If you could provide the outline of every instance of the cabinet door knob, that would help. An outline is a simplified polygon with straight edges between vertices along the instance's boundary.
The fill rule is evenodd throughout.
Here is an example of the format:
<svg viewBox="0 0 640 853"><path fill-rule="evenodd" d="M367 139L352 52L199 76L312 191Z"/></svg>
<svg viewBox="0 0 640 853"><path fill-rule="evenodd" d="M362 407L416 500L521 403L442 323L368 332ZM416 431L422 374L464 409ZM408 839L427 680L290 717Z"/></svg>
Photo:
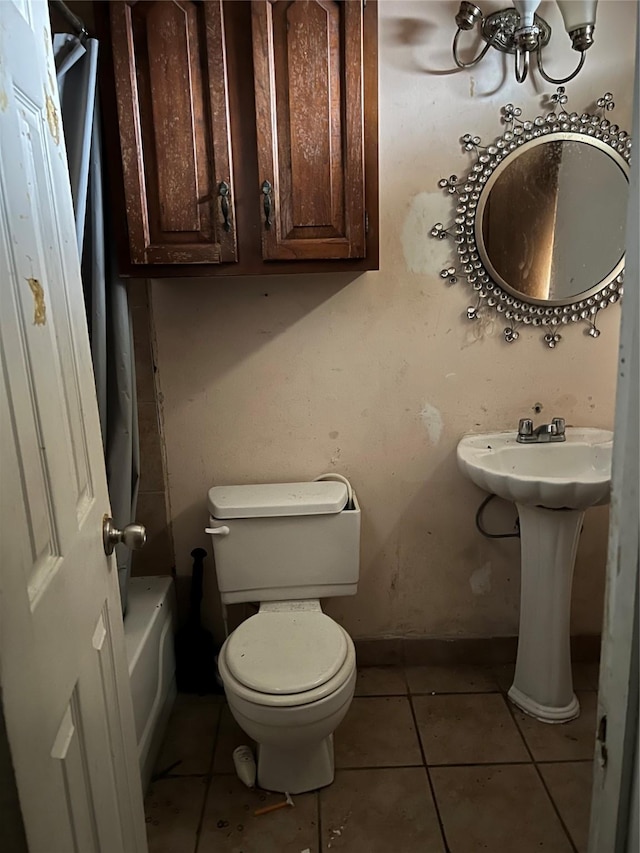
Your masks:
<svg viewBox="0 0 640 853"><path fill-rule="evenodd" d="M223 228L227 233L231 230L229 197L230 199L230 187L228 183L223 181L218 184L218 194L221 200L221 211L223 218Z"/></svg>
<svg viewBox="0 0 640 853"><path fill-rule="evenodd" d="M264 198L263 203L265 218L265 229L270 230L272 222L271 216L272 214L273 203L271 195L272 191L272 184L266 179L262 184L261 188Z"/></svg>

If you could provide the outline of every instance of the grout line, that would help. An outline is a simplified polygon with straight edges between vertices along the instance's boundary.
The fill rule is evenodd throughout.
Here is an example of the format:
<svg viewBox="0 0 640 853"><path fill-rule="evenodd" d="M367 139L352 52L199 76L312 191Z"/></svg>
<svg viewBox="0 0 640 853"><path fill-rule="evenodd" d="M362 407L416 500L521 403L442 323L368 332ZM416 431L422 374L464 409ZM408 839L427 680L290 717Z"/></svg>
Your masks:
<svg viewBox="0 0 640 853"><path fill-rule="evenodd" d="M222 703L219 707L218 718L216 724L216 728L212 746L208 770L206 776L205 792L200 813L196 831L195 844L193 853L197 853L199 845L209 793L213 777L213 765L219 737L223 712L223 706Z"/></svg>
<svg viewBox="0 0 640 853"><path fill-rule="evenodd" d="M386 698L391 698L406 697L409 693L374 693L368 694L356 693L353 698L356 699Z"/></svg>
<svg viewBox="0 0 640 853"><path fill-rule="evenodd" d="M497 687L492 690L482 689L484 690L454 690L442 691L438 690L432 691L410 691L410 696L436 696L479 695L491 695L502 694L502 691Z"/></svg>
<svg viewBox="0 0 640 853"><path fill-rule="evenodd" d="M160 776L151 781L156 783L165 779L195 778L205 778L209 775L208 771L201 773L164 773Z"/></svg>
<svg viewBox="0 0 640 853"><path fill-rule="evenodd" d="M444 826L429 767L427 763L426 756L422 742L411 695L408 698L413 721L415 734L417 738L428 783L431 796L439 827L444 847L445 853L451 853L450 848L447 842Z"/></svg>
<svg viewBox="0 0 640 853"><path fill-rule="evenodd" d="M497 766L501 767L522 766L529 766L535 762L530 760L522 761L509 761L502 760L486 762L476 761L466 763L448 763L444 764L426 763L425 765L431 769L470 767L486 767ZM357 766L335 767L341 772L350 772L380 770L411 769L424 766L420 764L414 764L412 765L377 765Z"/></svg>
<svg viewBox="0 0 640 853"><path fill-rule="evenodd" d="M573 853L579 853L571 835L561 815L557 805L544 779L527 741L519 725L516 717L513 703L505 697L505 701L509 713L521 737L527 751L531 757L536 773L546 793L554 811L570 843Z"/></svg>
<svg viewBox="0 0 640 853"><path fill-rule="evenodd" d="M415 769L425 766L424 757L420 763L398 765L392 764L380 765L380 764L360 766L336 766L336 770L348 772L361 771L384 770L409 769Z"/></svg>

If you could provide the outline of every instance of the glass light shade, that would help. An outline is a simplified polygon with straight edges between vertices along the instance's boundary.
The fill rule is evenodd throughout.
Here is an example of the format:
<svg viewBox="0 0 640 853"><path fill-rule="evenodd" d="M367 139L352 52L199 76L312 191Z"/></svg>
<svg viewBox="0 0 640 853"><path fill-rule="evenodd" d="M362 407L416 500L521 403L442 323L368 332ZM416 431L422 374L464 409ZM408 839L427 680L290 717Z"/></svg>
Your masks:
<svg viewBox="0 0 640 853"><path fill-rule="evenodd" d="M557 0L563 19L565 28L568 34L575 30L586 26L595 24L596 14L597 0Z"/></svg>
<svg viewBox="0 0 640 853"><path fill-rule="evenodd" d="M533 26L534 20L534 15L537 9L540 4L540 0L513 0L514 7L520 16L520 27L528 27Z"/></svg>

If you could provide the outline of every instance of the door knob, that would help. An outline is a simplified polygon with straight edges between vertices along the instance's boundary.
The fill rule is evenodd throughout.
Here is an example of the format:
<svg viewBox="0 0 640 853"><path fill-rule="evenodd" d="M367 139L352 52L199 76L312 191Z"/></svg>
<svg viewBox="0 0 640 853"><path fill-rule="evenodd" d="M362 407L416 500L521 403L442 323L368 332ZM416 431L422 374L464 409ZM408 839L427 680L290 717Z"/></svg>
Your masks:
<svg viewBox="0 0 640 853"><path fill-rule="evenodd" d="M146 544L146 530L144 526L139 524L134 523L126 525L122 531L116 528L111 517L105 515L103 519L103 542L105 554L108 556L112 554L117 544L123 544L131 550L139 550Z"/></svg>

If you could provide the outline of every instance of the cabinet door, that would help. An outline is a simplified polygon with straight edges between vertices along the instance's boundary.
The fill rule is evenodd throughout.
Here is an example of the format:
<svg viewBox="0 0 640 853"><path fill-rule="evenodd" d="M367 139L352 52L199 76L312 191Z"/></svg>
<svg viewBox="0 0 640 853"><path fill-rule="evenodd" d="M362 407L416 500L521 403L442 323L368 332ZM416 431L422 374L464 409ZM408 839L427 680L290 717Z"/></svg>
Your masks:
<svg viewBox="0 0 640 853"><path fill-rule="evenodd" d="M221 0L194 2L187 0L121 0L109 3L113 54L131 260L136 264L208 264L237 260L225 52Z"/></svg>
<svg viewBox="0 0 640 853"><path fill-rule="evenodd" d="M252 18L259 180L255 198L261 206L263 258L270 260L364 258L365 252L363 117L362 0L252 0Z"/></svg>

